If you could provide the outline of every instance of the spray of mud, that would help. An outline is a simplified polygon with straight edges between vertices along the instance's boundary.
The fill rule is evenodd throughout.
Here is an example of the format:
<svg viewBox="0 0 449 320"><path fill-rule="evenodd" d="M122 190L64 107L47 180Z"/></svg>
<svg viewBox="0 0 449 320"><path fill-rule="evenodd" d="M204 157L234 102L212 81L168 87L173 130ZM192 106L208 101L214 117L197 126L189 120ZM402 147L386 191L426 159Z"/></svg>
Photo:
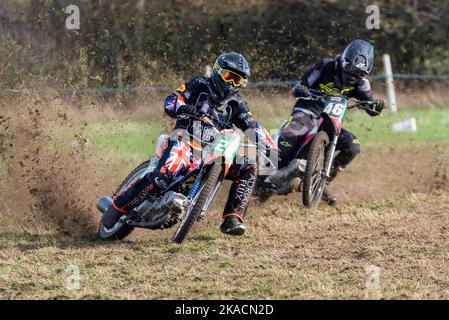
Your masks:
<svg viewBox="0 0 449 320"><path fill-rule="evenodd" d="M81 117L64 102L57 98L28 97L11 104L3 105L0 120L0 147L1 161L6 173L1 197L6 213L26 228L42 230L55 230L74 237L93 237L100 219L95 211L95 201L102 191L101 183L106 177L104 166L88 149L89 140L85 137L85 128L89 125L85 116Z"/></svg>

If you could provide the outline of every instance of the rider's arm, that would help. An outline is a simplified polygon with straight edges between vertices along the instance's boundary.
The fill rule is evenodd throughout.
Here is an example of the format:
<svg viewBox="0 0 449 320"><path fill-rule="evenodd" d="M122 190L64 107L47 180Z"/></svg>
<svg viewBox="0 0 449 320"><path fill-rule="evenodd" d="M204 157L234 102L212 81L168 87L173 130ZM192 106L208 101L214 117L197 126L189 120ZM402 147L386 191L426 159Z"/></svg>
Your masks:
<svg viewBox="0 0 449 320"><path fill-rule="evenodd" d="M195 92L199 82L199 78L193 78L193 79L177 88L176 90L165 99L164 108L165 112L171 117L175 118L181 114L195 114L196 110L194 106L190 104L194 99L196 95Z"/></svg>
<svg viewBox="0 0 449 320"><path fill-rule="evenodd" d="M301 79L292 89L292 95L298 98L303 96L306 94L304 88L304 87L309 88L311 88L316 81L318 80L322 73L323 67L325 63L325 59L321 59L323 60L320 60L316 63L305 73Z"/></svg>
<svg viewBox="0 0 449 320"><path fill-rule="evenodd" d="M363 78L360 82L357 88L357 90L355 96L358 100L365 101L374 101L372 94L371 87L369 80L365 78ZM366 113L371 116L377 116L381 112L383 108L383 103L379 110L379 104L382 102L377 102L381 100L376 100L376 104L373 111L365 109Z"/></svg>
<svg viewBox="0 0 449 320"><path fill-rule="evenodd" d="M273 150L277 149L276 144L266 129L259 123L254 119L246 104L242 99L239 104L234 122L234 124L246 134L251 140L257 144L261 143L266 147Z"/></svg>
<svg viewBox="0 0 449 320"><path fill-rule="evenodd" d="M175 117L179 115L182 108L186 103L185 104L185 99L183 94L185 90L186 85L184 84L178 88L175 92L166 97L164 105L164 109L167 114L171 117Z"/></svg>
<svg viewBox="0 0 449 320"><path fill-rule="evenodd" d="M362 78L357 88L355 98L362 101L373 101L370 82L368 79L364 78Z"/></svg>

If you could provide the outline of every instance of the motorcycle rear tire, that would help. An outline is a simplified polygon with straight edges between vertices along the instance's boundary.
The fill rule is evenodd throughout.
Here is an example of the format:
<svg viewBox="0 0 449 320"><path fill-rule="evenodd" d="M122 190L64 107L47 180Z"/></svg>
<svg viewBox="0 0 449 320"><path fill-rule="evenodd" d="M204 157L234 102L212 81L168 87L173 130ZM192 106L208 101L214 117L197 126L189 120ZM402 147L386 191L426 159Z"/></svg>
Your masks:
<svg viewBox="0 0 449 320"><path fill-rule="evenodd" d="M118 222L112 229L107 229L103 224L103 217L100 222L99 231L98 232L100 239L107 241L115 241L122 240L128 236L135 228L124 223ZM144 176L144 172L148 167L151 161L149 160L142 163L134 169L120 185L114 194L114 196L121 193L127 189L131 183L132 183L140 176Z"/></svg>

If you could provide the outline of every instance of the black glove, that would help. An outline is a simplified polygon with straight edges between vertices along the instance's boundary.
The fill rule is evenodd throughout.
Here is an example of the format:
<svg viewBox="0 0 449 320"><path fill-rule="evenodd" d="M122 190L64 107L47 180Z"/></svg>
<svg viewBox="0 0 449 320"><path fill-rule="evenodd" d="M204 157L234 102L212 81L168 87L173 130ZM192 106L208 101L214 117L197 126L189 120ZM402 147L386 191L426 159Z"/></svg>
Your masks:
<svg viewBox="0 0 449 320"><path fill-rule="evenodd" d="M367 113L372 116L375 116L380 115L385 106L385 101L381 99L377 99L379 100L375 100L371 107L372 110L367 110Z"/></svg>
<svg viewBox="0 0 449 320"><path fill-rule="evenodd" d="M308 87L299 83L297 85L296 84L292 90L293 97L294 96L298 98L302 97L306 98L311 96L309 95L311 95Z"/></svg>
<svg viewBox="0 0 449 320"><path fill-rule="evenodd" d="M178 112L178 114L182 114L191 116L198 117L198 119L201 115L193 105L186 104L179 107Z"/></svg>
<svg viewBox="0 0 449 320"><path fill-rule="evenodd" d="M385 107L385 101L381 99L377 100L376 99L374 107L377 112L381 113L382 111Z"/></svg>

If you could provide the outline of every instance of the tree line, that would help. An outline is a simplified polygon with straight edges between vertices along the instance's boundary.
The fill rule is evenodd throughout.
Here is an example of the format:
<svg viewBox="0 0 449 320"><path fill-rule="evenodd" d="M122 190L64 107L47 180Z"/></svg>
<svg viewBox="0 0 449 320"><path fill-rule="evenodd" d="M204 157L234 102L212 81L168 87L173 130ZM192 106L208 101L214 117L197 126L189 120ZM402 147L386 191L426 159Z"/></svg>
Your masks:
<svg viewBox="0 0 449 320"><path fill-rule="evenodd" d="M121 87L149 84L161 84L185 79L191 75L204 73L205 65L212 64L217 55L225 51L238 51L246 56L252 67L252 81L262 81L296 79L305 68L320 57L334 57L353 38L364 38L373 43L377 53L374 73L381 72L381 53L390 53L396 72L449 73L449 0L420 1L416 0L377 0L376 4L380 11L380 29L368 30L366 26L368 4L362 1L240 0L76 0L3 0L0 4L0 74L2 87L25 86L42 82L63 84L67 86L90 87L104 86ZM71 3L80 8L80 30L67 30L64 25L68 15L64 10Z"/></svg>

